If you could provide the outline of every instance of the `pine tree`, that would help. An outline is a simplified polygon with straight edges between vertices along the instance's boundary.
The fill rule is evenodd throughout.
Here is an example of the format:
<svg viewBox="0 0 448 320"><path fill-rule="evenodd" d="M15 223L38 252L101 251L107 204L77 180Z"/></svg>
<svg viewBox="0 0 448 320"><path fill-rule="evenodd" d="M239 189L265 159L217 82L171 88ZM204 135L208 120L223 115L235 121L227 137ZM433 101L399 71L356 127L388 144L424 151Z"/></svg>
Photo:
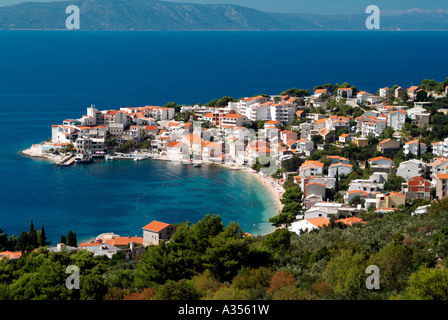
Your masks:
<svg viewBox="0 0 448 320"><path fill-rule="evenodd" d="M67 240L66 236L62 235L60 241L60 243L67 244Z"/></svg>
<svg viewBox="0 0 448 320"><path fill-rule="evenodd" d="M421 156L421 144L419 139L418 143L417 156L419 159Z"/></svg>
<svg viewBox="0 0 448 320"><path fill-rule="evenodd" d="M37 234L36 230L34 228L33 221L31 220L30 230L28 234L29 236L29 243L34 247L32 248L37 248L39 246Z"/></svg>
<svg viewBox="0 0 448 320"><path fill-rule="evenodd" d="M335 184L335 192L338 192L339 190L339 180L338 167L336 172L335 179L336 177Z"/></svg>
<svg viewBox="0 0 448 320"><path fill-rule="evenodd" d="M44 227L42 224L41 230L38 236L38 240L39 246L44 247L48 244L46 240L47 240L45 233Z"/></svg>
<svg viewBox="0 0 448 320"><path fill-rule="evenodd" d="M31 244L29 235L27 232L23 231L22 231L19 237L17 244L17 249L23 253L27 251L29 251L33 249Z"/></svg>
<svg viewBox="0 0 448 320"><path fill-rule="evenodd" d="M77 240L76 233L75 233L70 230L68 234L67 240L67 244L68 246L77 247Z"/></svg>

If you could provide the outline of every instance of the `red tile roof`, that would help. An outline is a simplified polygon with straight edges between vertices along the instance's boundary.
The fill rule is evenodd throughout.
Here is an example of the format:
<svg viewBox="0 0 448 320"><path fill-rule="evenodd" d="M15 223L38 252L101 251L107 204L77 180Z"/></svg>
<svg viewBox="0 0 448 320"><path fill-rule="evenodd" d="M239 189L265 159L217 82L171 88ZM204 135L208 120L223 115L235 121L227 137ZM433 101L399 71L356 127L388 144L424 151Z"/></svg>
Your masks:
<svg viewBox="0 0 448 320"><path fill-rule="evenodd" d="M152 221L152 222L143 227L142 229L157 232L159 232L169 226L169 224L161 222L156 221Z"/></svg>

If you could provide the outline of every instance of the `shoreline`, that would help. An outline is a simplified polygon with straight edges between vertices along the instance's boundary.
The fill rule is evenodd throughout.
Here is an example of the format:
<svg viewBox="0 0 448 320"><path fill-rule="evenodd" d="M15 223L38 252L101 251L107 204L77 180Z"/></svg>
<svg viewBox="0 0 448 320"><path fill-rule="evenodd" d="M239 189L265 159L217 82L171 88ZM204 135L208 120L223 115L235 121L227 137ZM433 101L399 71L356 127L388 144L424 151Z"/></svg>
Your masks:
<svg viewBox="0 0 448 320"><path fill-rule="evenodd" d="M241 167L241 169L235 169L235 167L229 164L223 163L202 163L208 165L216 165L227 169L228 170L234 170L244 172L250 175L256 179L269 193L275 202L273 206L275 210L272 214L269 214L269 218L273 217L279 214L284 206L280 200L284 191L283 187L270 177L260 175L259 173L250 168L245 167ZM41 147L46 143L42 143L38 144L33 144L31 147L21 151L20 153L21 155L29 157L33 159L48 160L51 162L56 163L61 160L64 156L43 153ZM177 161L173 161L163 156L160 156L152 158L149 160L171 161L171 162L185 164L189 164L190 162ZM271 233L271 232L261 234L261 236ZM274 231L277 228L273 227Z"/></svg>

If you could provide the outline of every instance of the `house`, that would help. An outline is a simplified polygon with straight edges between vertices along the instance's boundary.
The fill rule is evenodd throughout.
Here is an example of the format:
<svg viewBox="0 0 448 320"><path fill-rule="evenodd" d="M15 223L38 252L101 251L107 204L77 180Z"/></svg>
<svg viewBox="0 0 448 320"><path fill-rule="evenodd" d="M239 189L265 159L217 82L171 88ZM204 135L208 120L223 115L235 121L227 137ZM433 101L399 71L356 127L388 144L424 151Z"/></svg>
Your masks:
<svg viewBox="0 0 448 320"><path fill-rule="evenodd" d="M369 197L369 193L365 191L359 190L350 190L352 191L348 191L344 196L344 201L345 203L349 203L356 197L360 197L361 199L365 199Z"/></svg>
<svg viewBox="0 0 448 320"><path fill-rule="evenodd" d="M353 141L356 145L360 147L364 147L368 145L369 143L367 138L363 137L353 137Z"/></svg>
<svg viewBox="0 0 448 320"><path fill-rule="evenodd" d="M383 153L384 155L392 153L401 149L400 142L396 140L392 139L386 139L384 140L383 140L378 143L377 150Z"/></svg>
<svg viewBox="0 0 448 320"><path fill-rule="evenodd" d="M324 95L328 95L331 93L327 90L329 89L323 88L325 89L316 89L314 92L314 97L321 97L319 96L326 94Z"/></svg>
<svg viewBox="0 0 448 320"><path fill-rule="evenodd" d="M296 152L303 154L308 157L309 156L311 155L311 151L314 150L314 143L313 141L309 141L306 139L301 139L297 141L296 146Z"/></svg>
<svg viewBox="0 0 448 320"><path fill-rule="evenodd" d="M420 176L415 176L407 179L406 183L403 183L401 190L405 197L406 201L410 200L414 200L421 199L428 201L430 200L430 189L431 185L430 181Z"/></svg>
<svg viewBox="0 0 448 320"><path fill-rule="evenodd" d="M322 137L325 144L328 144L334 142L335 138L335 134L334 131L331 131L327 129L323 128L319 130L319 133Z"/></svg>
<svg viewBox="0 0 448 320"><path fill-rule="evenodd" d="M448 138L446 138L442 141L440 141L432 143L432 152L435 156L442 157L448 157Z"/></svg>
<svg viewBox="0 0 448 320"><path fill-rule="evenodd" d="M418 140L414 140L412 141L406 142L403 147L405 155L412 154L416 156L426 153L427 149L427 147L425 143L421 142ZM420 152L419 150L420 147Z"/></svg>
<svg viewBox="0 0 448 320"><path fill-rule="evenodd" d="M190 158L190 154L185 144L181 142L173 141L172 141L167 144L167 157L172 161L180 161L187 160Z"/></svg>
<svg viewBox="0 0 448 320"><path fill-rule="evenodd" d="M221 124L219 125L225 125L238 127L243 126L246 124L250 123L250 121L246 116L239 114L228 114L224 116L223 115Z"/></svg>
<svg viewBox="0 0 448 320"><path fill-rule="evenodd" d="M352 98L353 96L353 89L349 88L338 88L337 93L338 96L341 97L348 98Z"/></svg>
<svg viewBox="0 0 448 320"><path fill-rule="evenodd" d="M312 128L313 130L313 125L309 123L305 122L300 124L300 138L308 139L310 135Z"/></svg>
<svg viewBox="0 0 448 320"><path fill-rule="evenodd" d="M415 216L413 215L423 214L427 213L427 209L432 205L423 205L425 206L420 206L416 208L414 212L411 213L411 215L412 215Z"/></svg>
<svg viewBox="0 0 448 320"><path fill-rule="evenodd" d="M129 237L116 237L112 239L109 239L105 240L105 243L121 249L123 249L127 248L130 244L131 243L143 245L143 237L133 237L127 236Z"/></svg>
<svg viewBox="0 0 448 320"><path fill-rule="evenodd" d="M376 173L377 172L384 172L388 174L395 174L396 169L395 171L394 161L391 159L385 157L379 156L381 157L377 157L369 159L369 161L372 172Z"/></svg>
<svg viewBox="0 0 448 320"><path fill-rule="evenodd" d="M405 205L405 198L404 194L392 191L386 194L377 194L376 196L377 204L377 208L390 208L394 209L397 208L402 205Z"/></svg>
<svg viewBox="0 0 448 320"><path fill-rule="evenodd" d="M391 92L390 88L386 87L382 88L380 88L379 91L379 96L383 98L388 98Z"/></svg>
<svg viewBox="0 0 448 320"><path fill-rule="evenodd" d="M405 179L405 180L414 177L419 176L423 176L426 172L426 163L420 160L414 159L409 159L411 160L401 162L397 171L396 175L401 177Z"/></svg>
<svg viewBox="0 0 448 320"><path fill-rule="evenodd" d="M362 104L363 102L367 101L367 97L371 95L371 94L365 91L361 91L357 93L356 101L358 104Z"/></svg>
<svg viewBox="0 0 448 320"><path fill-rule="evenodd" d="M384 189L384 183L372 181L372 180L359 179L355 179L350 182L348 191L362 191L366 192L370 194L377 192Z"/></svg>
<svg viewBox="0 0 448 320"><path fill-rule="evenodd" d="M438 158L434 161L428 164L427 166L429 169L431 176L431 180L432 178L434 182L436 179L438 174L443 174L447 173L448 159L448 158L442 157L440 158Z"/></svg>
<svg viewBox="0 0 448 320"><path fill-rule="evenodd" d="M407 94L410 99L414 99L416 95L416 91L420 88L417 86L412 86L408 89L407 90Z"/></svg>
<svg viewBox="0 0 448 320"><path fill-rule="evenodd" d="M329 118L321 118L323 119L316 120L314 127L315 130L317 130L328 128L328 122Z"/></svg>
<svg viewBox="0 0 448 320"><path fill-rule="evenodd" d="M397 131L401 130L405 122L407 116L407 112L404 110L395 110L391 112L390 112L387 117L387 126L391 127L396 131Z"/></svg>
<svg viewBox="0 0 448 320"><path fill-rule="evenodd" d="M143 244L145 247L151 245L158 245L161 239L167 241L171 239L172 235L176 232L176 227L172 225L165 223L157 221L152 221L152 222L143 227Z"/></svg>
<svg viewBox="0 0 448 320"><path fill-rule="evenodd" d="M290 141L293 140L293 141L297 141L297 133L292 131L286 130L284 130L280 132L280 138L285 144Z"/></svg>
<svg viewBox="0 0 448 320"><path fill-rule="evenodd" d="M394 162L392 159L380 156L381 157L377 157L369 159L369 161L370 165L381 166L391 166L395 163Z"/></svg>
<svg viewBox="0 0 448 320"><path fill-rule="evenodd" d="M348 218L339 219L334 222L337 223L342 223L346 225L351 226L354 224L359 223L366 224L367 222L357 217L346 217Z"/></svg>
<svg viewBox="0 0 448 320"><path fill-rule="evenodd" d="M351 137L349 133L343 133L345 134L341 134L339 137L339 141L343 143L346 143L350 141L351 139Z"/></svg>
<svg viewBox="0 0 448 320"><path fill-rule="evenodd" d="M0 252L0 260L3 260L1 259L6 258L10 260L10 261L19 259L21 257L22 253L21 251L13 251L15 252L9 251L2 251L4 252Z"/></svg>
<svg viewBox="0 0 448 320"><path fill-rule="evenodd" d="M396 88L394 94L395 98L399 98L403 97L406 93L406 92L403 88L399 86L399 87Z"/></svg>
<svg viewBox="0 0 448 320"><path fill-rule="evenodd" d="M436 197L440 199L443 199L447 197L448 183L448 174L444 173L442 174L437 174L436 177L435 182L436 180Z"/></svg>
<svg viewBox="0 0 448 320"><path fill-rule="evenodd" d="M94 253L94 256L107 256L108 258L112 258L117 252L121 251L121 249L109 244L105 243L101 243L99 244L95 243L88 246L82 246L81 249L86 250Z"/></svg>
<svg viewBox="0 0 448 320"><path fill-rule="evenodd" d="M338 156L327 156L327 157L331 162L331 164L340 163L342 163L349 164L350 160L346 158Z"/></svg>
<svg viewBox="0 0 448 320"><path fill-rule="evenodd" d="M323 168L324 164L318 161L315 161L307 160L300 166L299 171L299 175L305 177L322 175Z"/></svg>
<svg viewBox="0 0 448 320"><path fill-rule="evenodd" d="M318 218L313 218L300 220L295 222L291 223L291 226L287 228L289 231L294 232L298 235L299 235L303 232L309 232L313 230L321 228L324 226L329 225L330 222L329 219L322 217Z"/></svg>
<svg viewBox="0 0 448 320"><path fill-rule="evenodd" d="M333 177L335 177L337 173L339 176L343 174L345 175L349 175L353 170L353 166L351 164L341 163L334 163L329 166L328 172L328 176Z"/></svg>
<svg viewBox="0 0 448 320"><path fill-rule="evenodd" d="M303 197L304 201L304 206L308 209L315 205L315 204L324 200L326 195L326 185L314 182L312 182L305 185Z"/></svg>
<svg viewBox="0 0 448 320"><path fill-rule="evenodd" d="M338 207L326 206L321 206L317 205L320 203L316 203L316 205L307 210L304 217L306 219L315 218L319 218L324 217L322 218L331 219L329 218L334 217L338 218L339 216L339 209Z"/></svg>
<svg viewBox="0 0 448 320"><path fill-rule="evenodd" d="M382 134L384 130L386 127L386 122L382 120L377 117L365 117L367 118L360 119L358 122L359 130L362 136L366 138L369 134L373 134L376 137Z"/></svg>
<svg viewBox="0 0 448 320"><path fill-rule="evenodd" d="M301 189L304 190L306 184L314 182L317 183L325 185L327 189L331 189L335 187L335 183L336 179L334 177L322 176L312 176L306 177L298 176L294 176L294 181L298 184L299 184Z"/></svg>
<svg viewBox="0 0 448 320"><path fill-rule="evenodd" d="M264 123L264 128L271 127L278 127L282 124L278 121L274 120L269 120Z"/></svg>

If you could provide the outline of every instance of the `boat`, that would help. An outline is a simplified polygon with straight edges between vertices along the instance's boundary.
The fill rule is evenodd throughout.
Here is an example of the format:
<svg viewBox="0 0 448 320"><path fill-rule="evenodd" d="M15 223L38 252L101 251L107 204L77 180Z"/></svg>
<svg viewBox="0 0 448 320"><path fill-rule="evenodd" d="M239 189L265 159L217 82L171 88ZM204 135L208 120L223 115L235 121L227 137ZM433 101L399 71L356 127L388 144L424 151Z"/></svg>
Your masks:
<svg viewBox="0 0 448 320"><path fill-rule="evenodd" d="M84 164L92 163L93 161L93 157L91 155L87 154L82 158L82 159L81 163Z"/></svg>
<svg viewBox="0 0 448 320"><path fill-rule="evenodd" d="M194 167L201 167L201 163L196 163L195 162Z"/></svg>
<svg viewBox="0 0 448 320"><path fill-rule="evenodd" d="M114 156L108 155L106 155L105 158L105 160L114 160Z"/></svg>
<svg viewBox="0 0 448 320"><path fill-rule="evenodd" d="M79 155L76 155L75 159L75 163L81 163L83 158L81 154L77 154Z"/></svg>

